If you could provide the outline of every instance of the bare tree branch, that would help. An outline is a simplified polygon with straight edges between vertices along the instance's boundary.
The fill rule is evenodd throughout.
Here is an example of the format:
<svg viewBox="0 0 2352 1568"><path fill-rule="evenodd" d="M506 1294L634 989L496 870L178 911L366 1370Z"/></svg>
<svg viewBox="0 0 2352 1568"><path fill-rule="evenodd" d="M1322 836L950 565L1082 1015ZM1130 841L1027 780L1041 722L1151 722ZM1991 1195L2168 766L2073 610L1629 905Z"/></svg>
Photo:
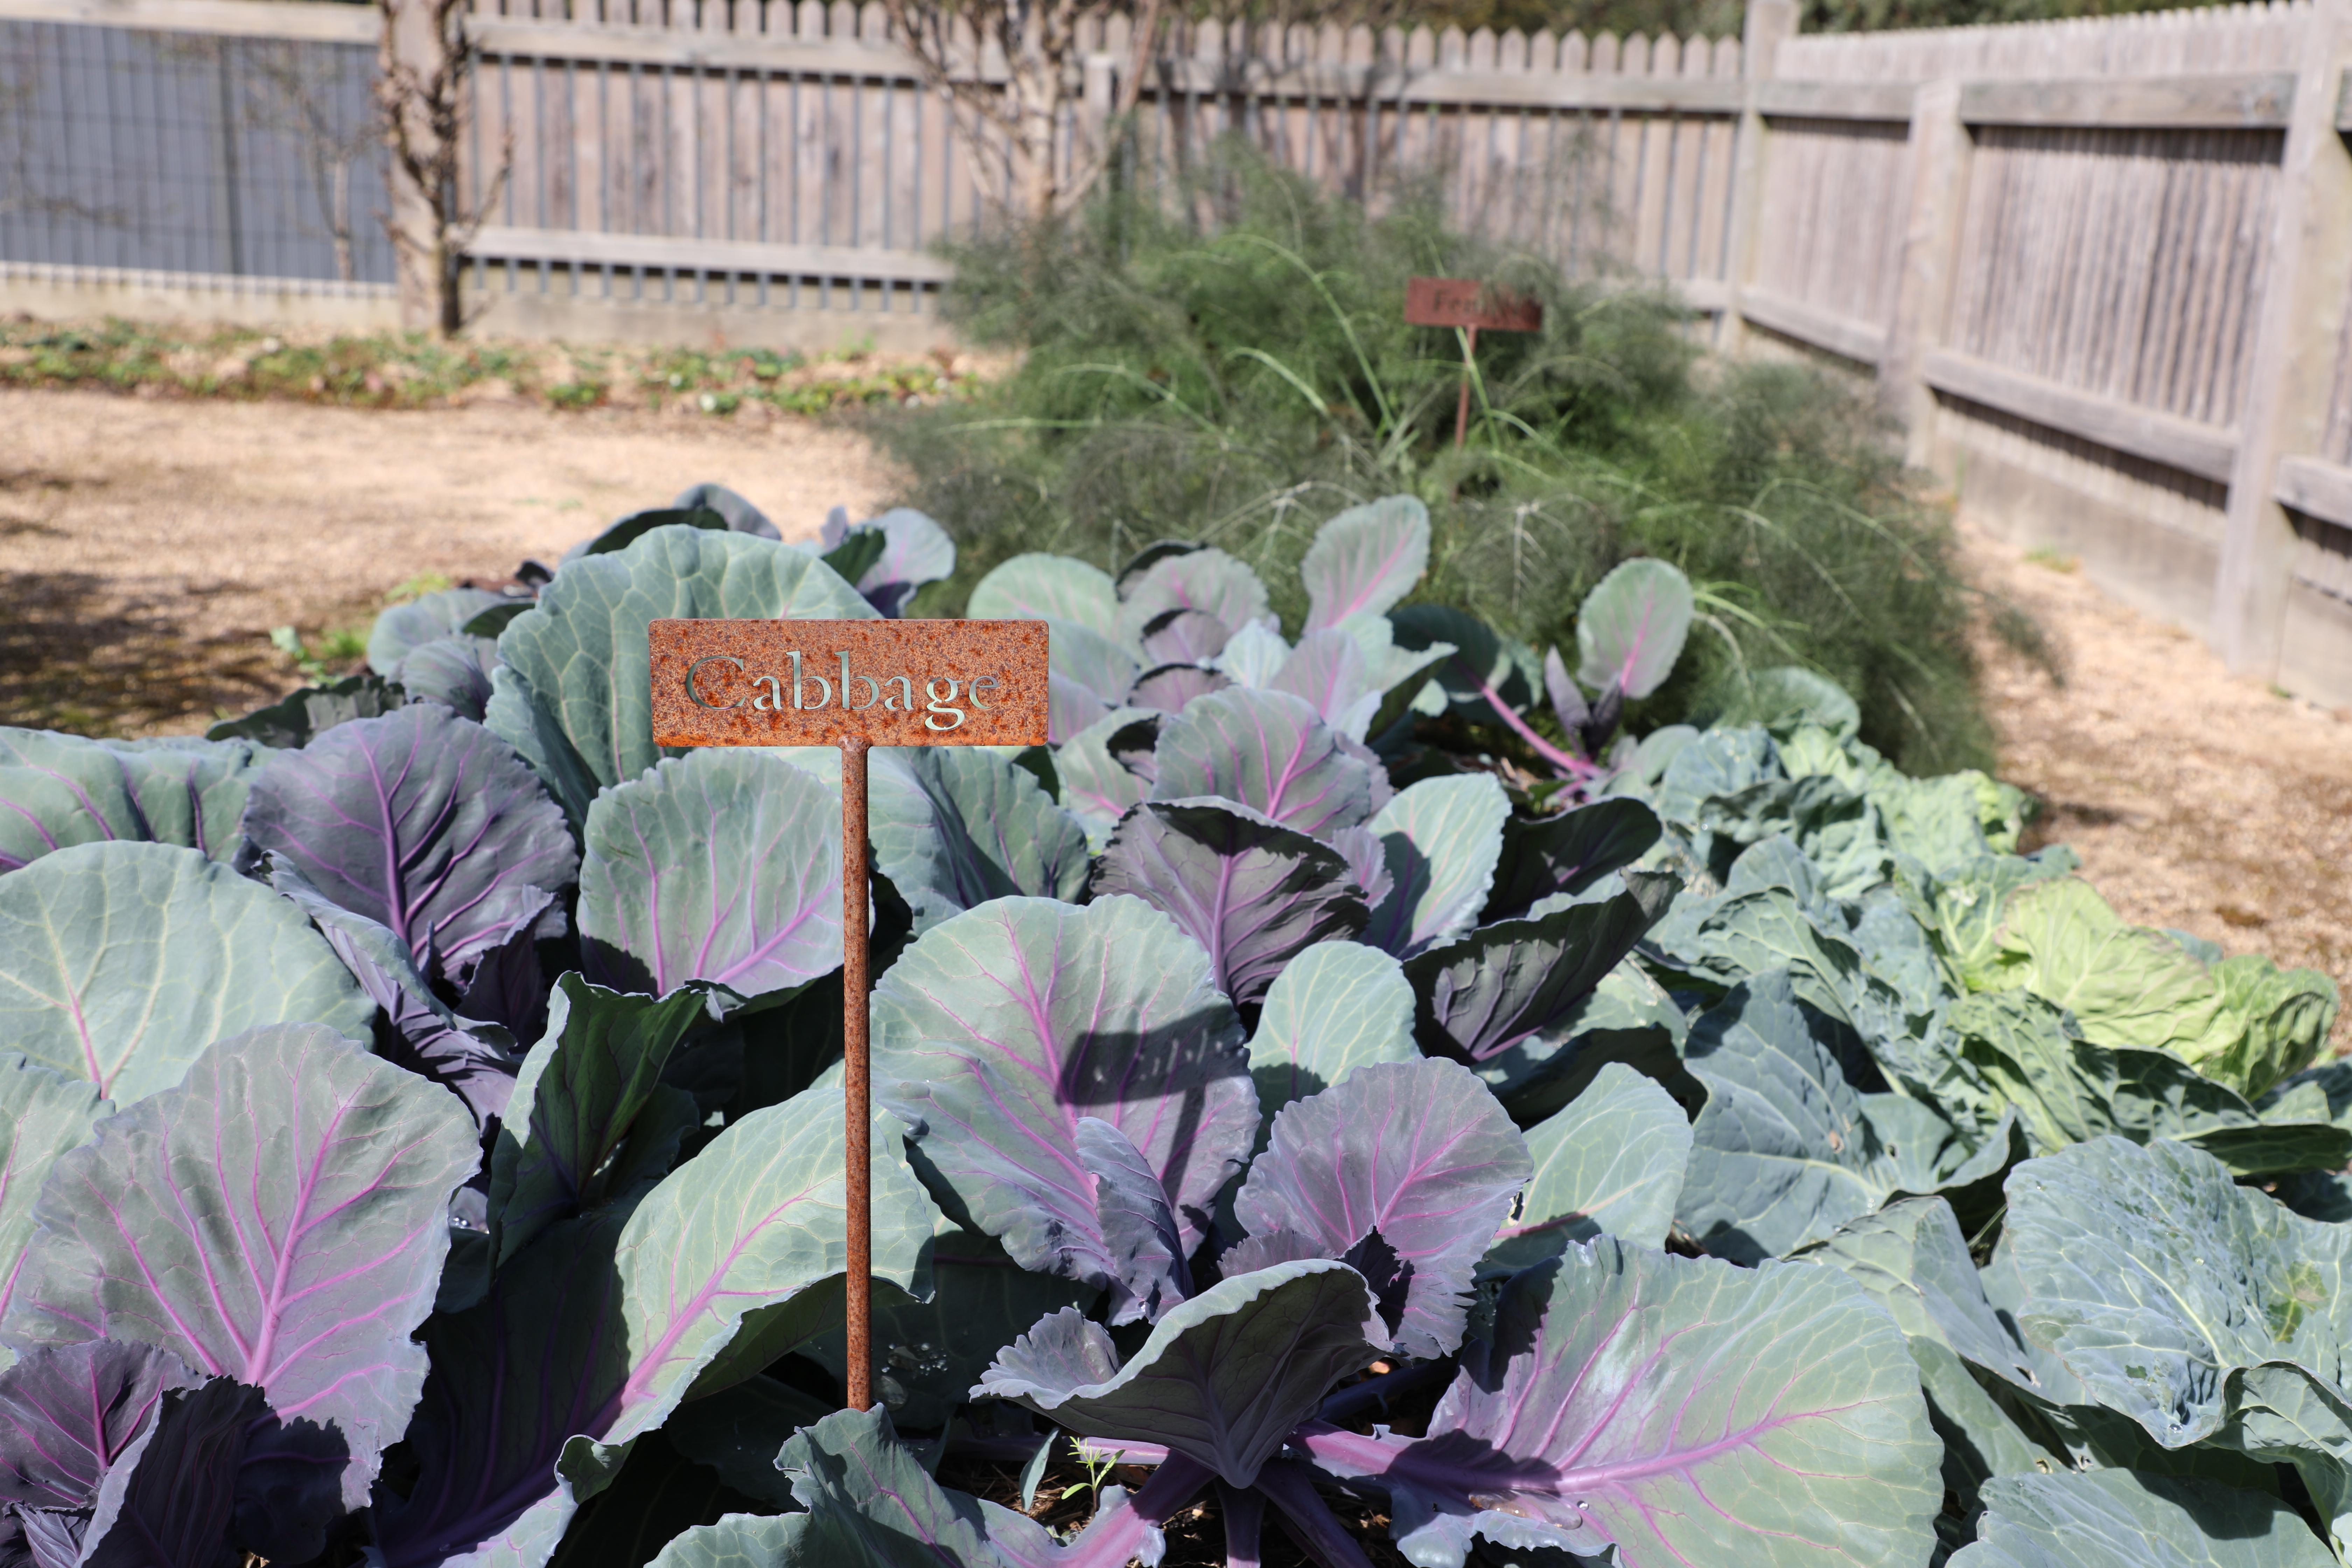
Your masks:
<svg viewBox="0 0 2352 1568"><path fill-rule="evenodd" d="M1116 150L1116 129L1132 110L1167 30L1164 0L883 0L893 35L914 57L925 81L945 98L953 125L1017 216L1034 221L1057 216L1084 198ZM1087 58L1080 40L1115 16L1131 22L1129 58L1114 64L1113 90L1081 117Z"/></svg>
<svg viewBox="0 0 2352 1568"><path fill-rule="evenodd" d="M355 220L351 203L352 167L382 142L382 128L376 116L352 118L336 114L330 86L313 79L299 44L246 39L241 60L263 89L248 118L260 128L279 132L290 137L298 148L335 253L339 279L349 283L356 277Z"/></svg>

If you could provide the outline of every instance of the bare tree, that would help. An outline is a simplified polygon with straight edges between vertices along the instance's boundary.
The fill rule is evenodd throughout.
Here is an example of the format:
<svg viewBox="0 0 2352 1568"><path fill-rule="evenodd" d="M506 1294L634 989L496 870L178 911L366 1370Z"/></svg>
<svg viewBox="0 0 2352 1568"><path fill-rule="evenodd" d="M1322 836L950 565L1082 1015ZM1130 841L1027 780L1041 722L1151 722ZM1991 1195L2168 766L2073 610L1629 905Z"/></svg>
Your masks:
<svg viewBox="0 0 2352 1568"><path fill-rule="evenodd" d="M124 215L117 210L98 208L70 197L59 196L41 189L31 163L37 141L29 123L34 93L29 57L9 61L0 58L0 216L26 213L116 226L125 222Z"/></svg>
<svg viewBox="0 0 2352 1568"><path fill-rule="evenodd" d="M455 336L466 324L461 286L465 254L503 191L512 163L512 132L504 137L498 166L467 197L465 180L466 143L473 121L469 85L480 52L465 27L465 0L378 0L382 21L378 92L384 136L394 159L394 210L385 220L403 271L404 297L429 300L433 327L443 337Z"/></svg>
<svg viewBox="0 0 2352 1568"><path fill-rule="evenodd" d="M315 63L301 44L252 38L244 42L243 60L262 90L254 94L249 118L257 128L284 133L299 152L335 255L339 279L348 282L356 278L355 220L352 204L352 169L382 141L382 128L375 116L350 113L339 80L318 80Z"/></svg>
<svg viewBox="0 0 2352 1568"><path fill-rule="evenodd" d="M894 35L915 58L927 81L945 93L960 133L1009 198L1014 216L1032 220L1050 219L1074 207L1099 177L1116 147L1110 130L1132 110L1167 29L1164 0L883 0ZM1131 22L1127 58L1118 61L1087 60L1081 38L1115 16ZM1097 112L1081 118L1076 111L1086 100L1086 77L1108 65L1118 67L1114 84L1089 107ZM982 55L1001 52L1006 75L1002 84L982 79ZM1097 119L1100 132L1089 135L1077 123L1084 118Z"/></svg>

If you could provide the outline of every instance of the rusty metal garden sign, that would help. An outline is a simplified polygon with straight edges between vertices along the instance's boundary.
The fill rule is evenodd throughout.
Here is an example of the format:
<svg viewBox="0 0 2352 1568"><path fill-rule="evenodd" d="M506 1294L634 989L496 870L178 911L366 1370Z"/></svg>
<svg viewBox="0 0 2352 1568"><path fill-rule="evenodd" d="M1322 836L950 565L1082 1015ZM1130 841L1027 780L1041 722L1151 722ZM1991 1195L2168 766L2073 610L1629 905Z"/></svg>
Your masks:
<svg viewBox="0 0 2352 1568"><path fill-rule="evenodd" d="M870 1294L871 1212L867 881L867 752L872 746L1037 745L1047 742L1049 628L1041 621L940 620L655 620L649 627L654 740L662 746L836 745L842 756L845 1148L848 1218L846 1377L848 1405L860 1411L871 1405Z"/></svg>
<svg viewBox="0 0 2352 1568"><path fill-rule="evenodd" d="M1415 277L1408 279L1404 316L1407 324L1456 328L1463 331L1464 373L1459 397L1454 445L1458 449L1465 442L1476 341L1479 331L1539 331L1543 323L1541 301L1475 279Z"/></svg>

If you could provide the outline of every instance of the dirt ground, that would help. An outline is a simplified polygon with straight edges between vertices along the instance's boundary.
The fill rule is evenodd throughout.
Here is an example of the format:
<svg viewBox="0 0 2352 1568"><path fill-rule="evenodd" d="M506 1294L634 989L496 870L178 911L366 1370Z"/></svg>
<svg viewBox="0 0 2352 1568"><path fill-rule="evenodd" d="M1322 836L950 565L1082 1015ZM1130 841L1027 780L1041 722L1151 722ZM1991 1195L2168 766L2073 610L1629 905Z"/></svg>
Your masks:
<svg viewBox="0 0 2352 1568"><path fill-rule="evenodd" d="M736 419L604 408L577 414L494 401L422 412L378 412L301 404L139 400L95 392L0 390L0 721L126 735L194 731L299 684L268 633L291 624L312 640L331 628L366 628L390 592L421 575L502 580L528 555L550 561L620 514L664 504L692 482L716 479L753 499L793 537L814 532L835 503L866 516L883 496L887 476L861 438L823 422L794 416Z"/></svg>
<svg viewBox="0 0 2352 1568"><path fill-rule="evenodd" d="M884 498L890 476L863 440L845 429L801 417L737 420L607 409L578 415L494 402L426 412L369 412L298 404L141 400L95 393L0 391L0 721L130 734L192 732L298 683L289 660L268 642L271 626L363 630L390 593L420 575L501 579L527 554L551 559L618 514L666 501L692 481L715 479L751 497L792 535L811 532L836 502L862 516ZM2111 602L2084 576L1973 536L1967 553L1981 582L2032 611L2054 644L2064 682L1987 639L1987 689L2007 775L2046 803L2037 837L2073 845L2095 884L2128 917L2325 971L2352 994L2352 721L2229 676L2198 639Z"/></svg>
<svg viewBox="0 0 2352 1568"><path fill-rule="evenodd" d="M2187 930L2234 952L2253 952L2327 973L2352 997L2352 713L2328 710L2231 675L2198 638L2116 604L2066 562L2032 559L1976 534L1966 538L1967 556L1980 584L2026 607L2054 643L2064 684L1989 638L1984 647L1988 707L2000 736L2002 776L2039 795L2046 810L2032 837L2070 846L2083 857L2085 877L2133 922ZM2352 1046L2352 1019L2338 1018L2336 1049Z"/></svg>

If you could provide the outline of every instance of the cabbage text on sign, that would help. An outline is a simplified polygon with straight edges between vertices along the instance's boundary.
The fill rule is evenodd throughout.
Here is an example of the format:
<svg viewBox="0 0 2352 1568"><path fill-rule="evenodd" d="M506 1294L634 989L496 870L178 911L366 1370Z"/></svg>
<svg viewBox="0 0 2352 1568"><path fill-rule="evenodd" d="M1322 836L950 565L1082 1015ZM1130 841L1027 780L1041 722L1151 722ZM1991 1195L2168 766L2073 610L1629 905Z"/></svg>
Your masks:
<svg viewBox="0 0 2352 1568"><path fill-rule="evenodd" d="M1048 628L1036 621L816 621L661 620L649 626L655 739L663 745L764 744L835 744L856 738L876 745L1041 744L1047 739Z"/></svg>

